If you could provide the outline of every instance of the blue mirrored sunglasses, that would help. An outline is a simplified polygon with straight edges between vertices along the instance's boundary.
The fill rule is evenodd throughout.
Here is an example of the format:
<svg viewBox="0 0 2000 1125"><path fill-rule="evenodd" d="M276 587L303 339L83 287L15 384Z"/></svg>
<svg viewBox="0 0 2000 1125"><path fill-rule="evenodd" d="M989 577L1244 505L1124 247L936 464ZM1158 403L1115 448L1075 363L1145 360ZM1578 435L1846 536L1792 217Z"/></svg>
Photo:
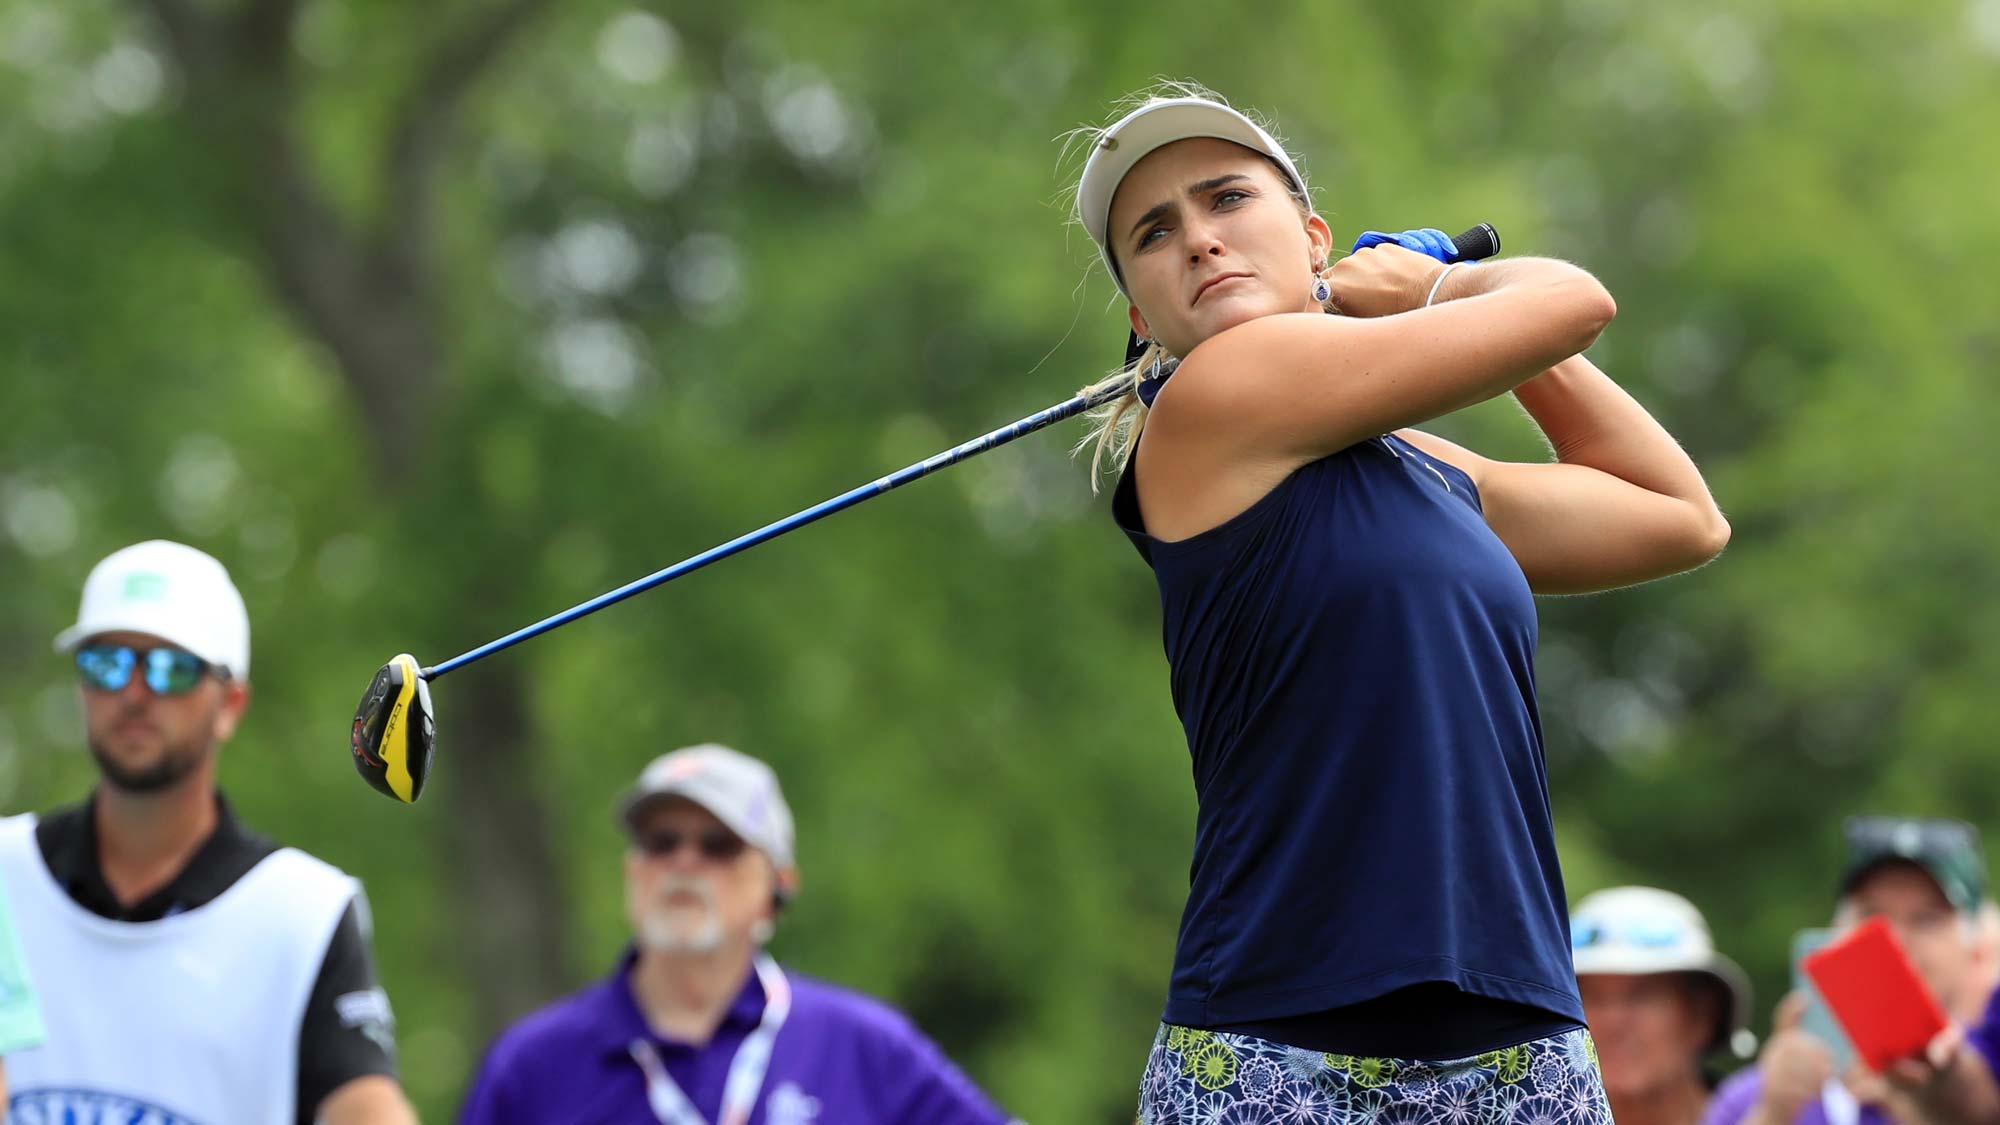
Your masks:
<svg viewBox="0 0 2000 1125"><path fill-rule="evenodd" d="M135 671L143 665L143 681L152 692L161 695L180 695L193 690L212 666L192 653L175 647L136 648L128 645L92 644L78 648L74 661L87 687L107 692L122 691L131 680Z"/></svg>
<svg viewBox="0 0 2000 1125"><path fill-rule="evenodd" d="M1675 946L1687 938L1687 928L1681 921L1663 918L1640 918L1622 920L1613 924L1594 921L1574 922L1572 926L1572 949L1579 950L1610 944L1618 944L1650 948L1665 948Z"/></svg>

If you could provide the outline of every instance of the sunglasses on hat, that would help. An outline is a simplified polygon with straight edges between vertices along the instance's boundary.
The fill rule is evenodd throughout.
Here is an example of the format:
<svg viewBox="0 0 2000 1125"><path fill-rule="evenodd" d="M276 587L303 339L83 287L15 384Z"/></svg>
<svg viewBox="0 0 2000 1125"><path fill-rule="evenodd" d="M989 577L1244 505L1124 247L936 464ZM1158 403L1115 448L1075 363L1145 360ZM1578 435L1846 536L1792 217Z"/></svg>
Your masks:
<svg viewBox="0 0 2000 1125"><path fill-rule="evenodd" d="M1678 945L1688 937L1688 926L1681 920L1662 917L1647 918L1642 917L1608 921L1584 920L1572 922L1572 950L1581 950L1607 944L1616 944L1648 948L1668 948Z"/></svg>
<svg viewBox="0 0 2000 1125"><path fill-rule="evenodd" d="M132 646L97 643L80 647L73 657L85 687L104 692L117 692L124 689L141 668L143 681L154 694L165 696L181 695L192 691L214 667L192 653L170 645L144 649ZM224 674L217 668L218 677Z"/></svg>
<svg viewBox="0 0 2000 1125"><path fill-rule="evenodd" d="M1949 820L1877 816L1851 818L1844 826L1846 840L1851 852L1866 854L1899 854L1903 855L1976 853L1979 845L1976 831L1966 823Z"/></svg>

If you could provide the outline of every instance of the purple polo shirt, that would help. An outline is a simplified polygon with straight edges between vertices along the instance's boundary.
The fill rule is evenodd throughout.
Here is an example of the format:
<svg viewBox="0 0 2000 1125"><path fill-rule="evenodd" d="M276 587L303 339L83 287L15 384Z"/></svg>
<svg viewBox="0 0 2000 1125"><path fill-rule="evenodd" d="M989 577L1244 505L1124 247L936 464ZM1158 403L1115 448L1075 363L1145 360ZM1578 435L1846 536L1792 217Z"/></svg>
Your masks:
<svg viewBox="0 0 2000 1125"><path fill-rule="evenodd" d="M1749 1115L1756 1105L1762 1089L1761 1072L1755 1066L1744 1068L1726 1080L1714 1093L1700 1125L1734 1125ZM1791 1125L1830 1125L1823 1098L1815 1097L1806 1102ZM1859 1125L1894 1125L1893 1120L1877 1106L1861 1105L1856 1120Z"/></svg>
<svg viewBox="0 0 2000 1125"><path fill-rule="evenodd" d="M2000 989L1990 997L1982 1019L1968 1030L1966 1038L1968 1043L1985 1061L1991 1073L2000 1078Z"/></svg>
<svg viewBox="0 0 2000 1125"><path fill-rule="evenodd" d="M766 1003L762 986L753 971L708 1044L700 1048L661 1038L649 1030L628 982L637 956L629 950L615 971L604 980L529 1015L503 1032L490 1048L459 1118L460 1125L576 1125L653 1122L644 1073L629 1051L635 1038L651 1040L666 1070L704 1117L713 1122L720 1114L725 1077L738 1048L759 1023ZM1009 1120L903 1015L876 1000L786 971L793 993L792 1008L775 1042L767 1075L748 1125L960 1125L1005 1125Z"/></svg>

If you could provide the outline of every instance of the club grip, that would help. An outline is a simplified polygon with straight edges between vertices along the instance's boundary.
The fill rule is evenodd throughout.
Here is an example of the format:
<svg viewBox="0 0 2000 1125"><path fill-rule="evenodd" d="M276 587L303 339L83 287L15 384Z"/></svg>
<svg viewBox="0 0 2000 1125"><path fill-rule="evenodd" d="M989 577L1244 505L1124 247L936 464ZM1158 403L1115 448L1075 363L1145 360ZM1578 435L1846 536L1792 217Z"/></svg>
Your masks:
<svg viewBox="0 0 2000 1125"><path fill-rule="evenodd" d="M1455 251L1453 261L1475 261L1493 257L1499 253L1501 245L1497 230L1489 223L1481 223L1451 239Z"/></svg>

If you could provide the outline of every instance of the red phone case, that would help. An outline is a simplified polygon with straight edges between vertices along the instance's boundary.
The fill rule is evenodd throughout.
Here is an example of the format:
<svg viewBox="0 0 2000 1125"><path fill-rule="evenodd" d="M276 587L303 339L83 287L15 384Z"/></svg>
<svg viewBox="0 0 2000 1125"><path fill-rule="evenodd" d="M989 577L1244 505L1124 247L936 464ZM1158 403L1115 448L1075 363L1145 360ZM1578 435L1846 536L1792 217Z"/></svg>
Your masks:
<svg viewBox="0 0 2000 1125"><path fill-rule="evenodd" d="M1892 1061L1922 1054L1933 1037L1947 1026L1946 1016L1914 968L1886 920L1878 916L1863 923L1848 934L1804 958L1802 965L1867 1066L1879 1073Z"/></svg>

